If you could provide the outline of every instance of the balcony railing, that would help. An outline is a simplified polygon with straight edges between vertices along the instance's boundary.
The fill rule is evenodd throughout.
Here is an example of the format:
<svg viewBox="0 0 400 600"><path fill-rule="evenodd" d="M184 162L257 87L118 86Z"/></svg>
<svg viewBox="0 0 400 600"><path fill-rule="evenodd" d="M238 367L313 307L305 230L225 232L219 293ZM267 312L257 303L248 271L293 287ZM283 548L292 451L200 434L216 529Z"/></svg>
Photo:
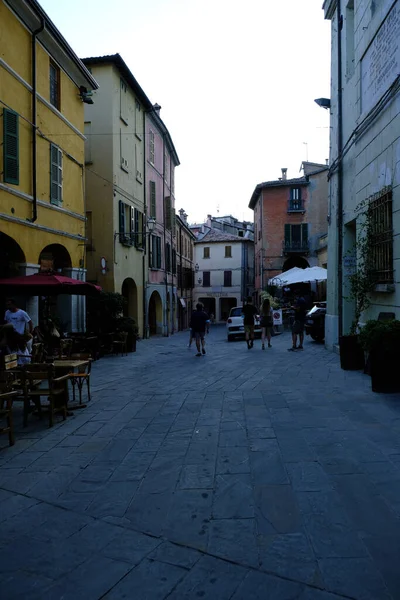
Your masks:
<svg viewBox="0 0 400 600"><path fill-rule="evenodd" d="M285 254L290 253L298 253L307 254L309 251L309 244L307 240L298 241L288 240L284 240L283 243L283 251Z"/></svg>

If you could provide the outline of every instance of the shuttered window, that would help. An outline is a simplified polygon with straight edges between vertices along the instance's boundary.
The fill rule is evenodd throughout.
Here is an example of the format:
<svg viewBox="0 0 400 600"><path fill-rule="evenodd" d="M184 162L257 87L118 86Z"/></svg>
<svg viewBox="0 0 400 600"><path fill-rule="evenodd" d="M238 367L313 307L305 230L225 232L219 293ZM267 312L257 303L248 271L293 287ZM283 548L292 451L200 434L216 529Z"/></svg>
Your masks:
<svg viewBox="0 0 400 600"><path fill-rule="evenodd" d="M164 203L165 211L165 225L166 229L171 230L172 226L172 221L171 202L171 198L172 197L169 196L165 197L165 205Z"/></svg>
<svg viewBox="0 0 400 600"><path fill-rule="evenodd" d="M203 287L210 287L210 272L203 272Z"/></svg>
<svg viewBox="0 0 400 600"><path fill-rule="evenodd" d="M156 269L161 269L161 237L153 235L151 238L151 248L150 263L150 267Z"/></svg>
<svg viewBox="0 0 400 600"><path fill-rule="evenodd" d="M155 136L154 132L150 129L149 136L149 159L152 164L155 164Z"/></svg>
<svg viewBox="0 0 400 600"><path fill-rule="evenodd" d="M232 271L224 271L224 287L231 287L232 285Z"/></svg>
<svg viewBox="0 0 400 600"><path fill-rule="evenodd" d="M304 252L308 251L308 226L307 222L302 224L285 224L285 232L284 249L288 252Z"/></svg>
<svg viewBox="0 0 400 600"><path fill-rule="evenodd" d="M57 146L52 143L50 147L51 165L51 182L50 199L51 203L59 205L62 204L62 150Z"/></svg>
<svg viewBox="0 0 400 600"><path fill-rule="evenodd" d="M155 218L156 218L156 182L154 181L150 181L150 217Z"/></svg>
<svg viewBox="0 0 400 600"><path fill-rule="evenodd" d="M18 114L15 112L4 108L3 113L3 159L4 182L19 185L19 127Z"/></svg>
<svg viewBox="0 0 400 600"><path fill-rule="evenodd" d="M60 70L58 66L52 61L50 61L49 72L50 94L50 102L56 109L60 110Z"/></svg>
<svg viewBox="0 0 400 600"><path fill-rule="evenodd" d="M176 250L174 248L172 251L172 273L175 274L176 274L177 270Z"/></svg>
<svg viewBox="0 0 400 600"><path fill-rule="evenodd" d="M171 272L171 247L169 243L167 243L166 246L165 263L166 261L166 270L167 272Z"/></svg>

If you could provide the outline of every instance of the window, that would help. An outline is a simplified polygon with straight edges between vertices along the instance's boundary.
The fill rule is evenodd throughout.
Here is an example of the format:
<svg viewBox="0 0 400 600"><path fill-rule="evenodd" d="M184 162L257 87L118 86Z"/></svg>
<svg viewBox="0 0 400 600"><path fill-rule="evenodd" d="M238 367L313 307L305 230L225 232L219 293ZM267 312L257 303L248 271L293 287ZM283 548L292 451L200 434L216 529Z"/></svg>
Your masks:
<svg viewBox="0 0 400 600"><path fill-rule="evenodd" d="M120 79L120 117L123 122L127 125L128 125L128 94L127 85L124 80Z"/></svg>
<svg viewBox="0 0 400 600"><path fill-rule="evenodd" d="M392 191L385 188L385 190L372 200L369 205L371 228L372 262L375 273L377 283L393 283L394 278L393 267L393 225L392 202Z"/></svg>
<svg viewBox="0 0 400 600"><path fill-rule="evenodd" d="M135 103L135 133L137 137L141 140L142 139L143 125L143 119L141 107L140 103L136 100Z"/></svg>
<svg viewBox="0 0 400 600"><path fill-rule="evenodd" d="M232 256L232 247L230 246L225 246L225 258L231 258Z"/></svg>
<svg viewBox="0 0 400 600"><path fill-rule="evenodd" d="M175 181L174 172L174 168L172 165L171 172L171 192L174 193L175 189Z"/></svg>
<svg viewBox="0 0 400 600"><path fill-rule="evenodd" d="M349 0L346 9L345 18L346 40L345 39L346 47L346 75L348 79L353 75L355 68L354 62L355 60L355 42L354 19L354 0Z"/></svg>
<svg viewBox="0 0 400 600"><path fill-rule="evenodd" d="M260 229L258 231L258 240L261 240L262 233Z"/></svg>
<svg viewBox="0 0 400 600"><path fill-rule="evenodd" d="M224 287L231 287L232 285L232 271L224 271Z"/></svg>
<svg viewBox="0 0 400 600"><path fill-rule="evenodd" d="M171 246L168 242L166 245L165 260L166 266L166 270L167 272L171 272Z"/></svg>
<svg viewBox="0 0 400 600"><path fill-rule="evenodd" d="M58 66L54 62L50 60L49 74L50 86L50 102L56 109L60 110L60 70Z"/></svg>
<svg viewBox="0 0 400 600"><path fill-rule="evenodd" d="M303 207L301 195L301 188L291 188L290 192L289 207L289 211L302 211Z"/></svg>
<svg viewBox="0 0 400 600"><path fill-rule="evenodd" d="M150 163L155 164L155 136L154 132L150 129L149 136L149 157Z"/></svg>
<svg viewBox="0 0 400 600"><path fill-rule="evenodd" d="M150 267L154 269L161 269L161 237L153 235L151 237L151 244L150 263Z"/></svg>
<svg viewBox="0 0 400 600"><path fill-rule="evenodd" d="M244 232L243 230L239 230L238 233L239 237L244 237Z"/></svg>
<svg viewBox="0 0 400 600"><path fill-rule="evenodd" d="M144 248L144 238L143 234L144 230L144 214L137 209L131 206L131 232L133 240L132 239L134 246L141 249Z"/></svg>
<svg viewBox="0 0 400 600"><path fill-rule="evenodd" d="M210 248L208 247L204 247L203 250L203 258L206 259L210 258Z"/></svg>
<svg viewBox="0 0 400 600"><path fill-rule="evenodd" d="M129 171L129 163L127 159L129 152L129 144L128 135L120 128L120 163L121 169L128 173Z"/></svg>
<svg viewBox="0 0 400 600"><path fill-rule="evenodd" d="M174 248L172 251L172 273L175 274L176 274L177 270L176 251Z"/></svg>
<svg viewBox="0 0 400 600"><path fill-rule="evenodd" d="M210 287L210 272L205 272L207 271L203 272L203 287Z"/></svg>
<svg viewBox="0 0 400 600"><path fill-rule="evenodd" d="M19 185L19 122L18 115L16 112L3 108L3 164L4 182Z"/></svg>
<svg viewBox="0 0 400 600"><path fill-rule="evenodd" d="M144 238L143 234L144 228L144 214L134 207L119 200L119 239L121 243L127 246L131 246L133 245L138 248L143 248L144 244Z"/></svg>
<svg viewBox="0 0 400 600"><path fill-rule="evenodd" d="M168 174L169 164L168 155L166 151L164 153L164 179L167 183L168 179Z"/></svg>
<svg viewBox="0 0 400 600"><path fill-rule="evenodd" d="M51 167L50 171L51 175L50 198L50 203L58 205L62 204L62 150L57 146L51 143L50 147Z"/></svg>
<svg viewBox="0 0 400 600"><path fill-rule="evenodd" d="M165 211L165 226L167 230L171 230L172 228L172 215L171 202L171 198L172 197L169 196L165 197L164 207Z"/></svg>
<svg viewBox="0 0 400 600"><path fill-rule="evenodd" d="M285 229L284 250L287 252L308 252L308 225L307 223L293 225L291 224L285 224Z"/></svg>
<svg viewBox="0 0 400 600"><path fill-rule="evenodd" d="M152 218L156 218L156 182L154 181L150 181L150 215Z"/></svg>

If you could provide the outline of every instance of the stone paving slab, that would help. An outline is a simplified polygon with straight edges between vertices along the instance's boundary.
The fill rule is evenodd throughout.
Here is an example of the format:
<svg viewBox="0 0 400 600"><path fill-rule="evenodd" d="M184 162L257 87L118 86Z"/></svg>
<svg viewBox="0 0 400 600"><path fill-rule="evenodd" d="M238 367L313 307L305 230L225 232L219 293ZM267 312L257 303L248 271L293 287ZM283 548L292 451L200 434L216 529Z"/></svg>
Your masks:
<svg viewBox="0 0 400 600"><path fill-rule="evenodd" d="M8 449L6 436L0 437L0 597L9 600L113 599L170 600L209 598L220 600L399 600L400 594L400 397L371 393L368 375L340 370L338 356L307 340L304 352L288 353L289 335L272 338L272 348L262 352L259 340L250 352L243 342L226 343L224 327L214 327L207 339L207 356L198 358L186 348L187 333L139 342L137 353L124 357L107 357L93 364L93 399L87 407L50 429L32 417L26 430L22 428L21 406L15 408L16 445Z"/></svg>

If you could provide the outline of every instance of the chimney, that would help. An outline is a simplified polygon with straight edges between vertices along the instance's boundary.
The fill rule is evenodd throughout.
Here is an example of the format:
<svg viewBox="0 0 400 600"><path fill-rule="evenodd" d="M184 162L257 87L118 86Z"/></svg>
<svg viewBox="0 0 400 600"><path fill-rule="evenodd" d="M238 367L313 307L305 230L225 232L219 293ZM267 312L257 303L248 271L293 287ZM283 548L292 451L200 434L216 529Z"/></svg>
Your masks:
<svg viewBox="0 0 400 600"><path fill-rule="evenodd" d="M324 159L326 160L326 166L329 166L329 159L328 158Z"/></svg>
<svg viewBox="0 0 400 600"><path fill-rule="evenodd" d="M211 228L212 227L212 223L211 221L212 217L209 213L207 216L207 226Z"/></svg>
<svg viewBox="0 0 400 600"><path fill-rule="evenodd" d="M282 180L286 180L287 178L287 168L281 168L282 176Z"/></svg>
<svg viewBox="0 0 400 600"><path fill-rule="evenodd" d="M156 112L159 117L160 115L161 106L157 103L153 105L154 112Z"/></svg>

